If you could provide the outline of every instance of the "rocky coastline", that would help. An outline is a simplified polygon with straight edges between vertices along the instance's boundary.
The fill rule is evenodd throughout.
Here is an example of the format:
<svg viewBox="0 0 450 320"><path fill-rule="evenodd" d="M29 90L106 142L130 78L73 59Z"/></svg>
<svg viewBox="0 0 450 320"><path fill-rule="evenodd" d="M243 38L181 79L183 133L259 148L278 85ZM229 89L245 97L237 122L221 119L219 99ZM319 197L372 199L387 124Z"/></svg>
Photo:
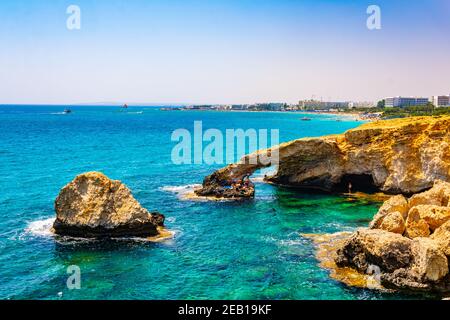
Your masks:
<svg viewBox="0 0 450 320"><path fill-rule="evenodd" d="M370 267L378 272L380 283L384 288L409 291L450 292L450 276L449 272L450 250L450 209L449 205L450 189L450 183L437 180L432 189L415 195L408 199L403 196L395 196L385 202L373 219L368 228L359 230L349 236L337 250L335 260L337 267L350 268L366 275Z"/></svg>
<svg viewBox="0 0 450 320"><path fill-rule="evenodd" d="M314 138L307 138L291 141L269 149L260 151L243 157L239 163L229 165L206 177L201 188L196 193L219 197L230 197L229 190L234 181L238 181L260 169L270 166L258 160L260 156L266 158L276 151L280 155L276 174L265 178L266 181L278 185L309 189L317 189L328 192L370 192L379 191L389 194L401 194L410 195L430 189L436 180L450 181L450 117L417 117L378 121L364 124L343 134ZM245 197L253 197L255 192L249 192Z"/></svg>
<svg viewBox="0 0 450 320"><path fill-rule="evenodd" d="M238 163L229 165L205 178L202 186L195 193L218 197L247 198L254 197L254 189L247 194L234 194L229 187L234 182L252 174L257 170L268 166L257 161L261 154L266 156L275 151L279 153L279 162L276 174L265 178L266 182L291 187L320 190L334 193L381 192L392 196L382 206L367 229L361 229L351 234L305 236L312 238L318 247L318 258L324 268L330 269L332 277L349 285L375 289L417 292L433 292L447 295L450 291L450 201L450 116L437 117L418 117L378 121L364 124L343 134L316 138L299 139L246 156Z"/></svg>
<svg viewBox="0 0 450 320"><path fill-rule="evenodd" d="M450 117L419 117L368 123L342 134L317 138L300 139L246 156L238 163L230 165L213 173L205 178L201 187L195 190L195 194L200 197L219 199L252 199L255 194L255 188L249 177L255 170L268 166L257 161L259 156L269 157L275 150L280 156L277 171L273 176L265 177L265 181L278 185L340 193L377 192L393 195L386 200L367 228L358 230L350 234L311 236L318 247L318 257L322 267L329 269L332 277L349 285L385 290L396 290L416 292L450 293L450 133ZM164 216L157 212L150 212L142 207L123 183L113 180L98 172L90 172L79 175L62 189L55 201L56 219L53 226L56 235L90 238L141 237L145 238L163 236L167 233L164 228Z"/></svg>

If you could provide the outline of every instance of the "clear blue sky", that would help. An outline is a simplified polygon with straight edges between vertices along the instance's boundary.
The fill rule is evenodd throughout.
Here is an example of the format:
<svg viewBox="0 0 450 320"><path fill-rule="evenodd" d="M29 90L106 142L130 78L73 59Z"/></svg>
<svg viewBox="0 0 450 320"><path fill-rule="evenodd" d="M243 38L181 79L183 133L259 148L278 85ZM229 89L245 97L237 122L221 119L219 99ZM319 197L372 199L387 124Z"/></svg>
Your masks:
<svg viewBox="0 0 450 320"><path fill-rule="evenodd" d="M50 103L57 104L111 101L125 102L204 103L245 103L271 101L295 102L299 99L312 97L335 100L375 100L385 96L402 95L426 96L450 93L450 0L374 0L370 1L330 0L254 0L178 0L0 0L0 103ZM371 31L366 28L366 8L372 4L380 5L382 12L382 30ZM81 30L69 31L66 27L66 8L73 3L81 8Z"/></svg>

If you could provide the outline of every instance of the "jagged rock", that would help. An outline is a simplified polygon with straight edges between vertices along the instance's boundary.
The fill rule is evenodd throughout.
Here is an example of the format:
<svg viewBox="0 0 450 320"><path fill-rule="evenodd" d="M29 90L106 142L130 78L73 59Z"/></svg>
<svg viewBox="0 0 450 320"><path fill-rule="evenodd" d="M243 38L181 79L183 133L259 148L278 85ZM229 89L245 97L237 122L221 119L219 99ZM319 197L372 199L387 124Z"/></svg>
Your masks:
<svg viewBox="0 0 450 320"><path fill-rule="evenodd" d="M78 176L61 190L55 202L56 219L53 226L56 234L79 237L111 237L134 236L143 237L154 236L158 234L158 227L164 225L164 216L156 212L151 213L141 206L124 184L119 181L111 180L102 173L90 172Z"/></svg>
<svg viewBox="0 0 450 320"><path fill-rule="evenodd" d="M450 184L444 181L440 180L436 180L433 185L431 189L425 192L419 193L412 196L408 201L411 208L421 205L429 205L442 206L446 207L449 205L450 189Z"/></svg>
<svg viewBox="0 0 450 320"><path fill-rule="evenodd" d="M407 217L409 206L407 200L403 195L397 195L392 197L386 201L384 203L375 216L369 226L369 228L374 229L378 228L382 223L385 217L390 214L396 212L400 213L404 221Z"/></svg>
<svg viewBox="0 0 450 320"><path fill-rule="evenodd" d="M261 168L273 165L266 162L250 161L274 153L279 153L279 161L277 173L265 180L275 184L338 192L377 190L394 194L414 194L431 188L435 180L450 180L450 117L444 117L414 117L373 122L364 124L343 134L316 138L299 139L265 150L245 156L239 163L230 165L216 172L213 176L219 179L219 187L229 186L233 180L239 179ZM413 206L420 204L437 204L448 201L449 192L444 192L439 203L420 203L419 198L411 200ZM202 186L207 189L209 183L216 183L215 179L206 178Z"/></svg>
<svg viewBox="0 0 450 320"><path fill-rule="evenodd" d="M430 237L432 239L437 242L442 251L444 252L446 256L450 258L450 221L448 221L442 225L438 228L435 231Z"/></svg>
<svg viewBox="0 0 450 320"><path fill-rule="evenodd" d="M406 228L405 223L403 216L400 212L396 211L386 215L383 219L379 228L380 229L395 233L402 235L404 232Z"/></svg>
<svg viewBox="0 0 450 320"><path fill-rule="evenodd" d="M445 254L441 251L437 242L427 238L417 238L413 240L412 249L412 254L414 258L413 264L411 266L411 272L419 282L437 282L443 279L448 273L448 262Z"/></svg>
<svg viewBox="0 0 450 320"><path fill-rule="evenodd" d="M337 251L336 264L340 267L351 267L365 274L369 265L377 265L381 271L380 281L385 288L418 291L450 292L450 277L448 268L450 255L450 224L448 198L450 183L437 180L431 190L412 196L407 202L409 206L405 206L406 199L402 197L394 197L387 200L376 215L370 225L371 229L359 231L352 235ZM402 222L405 212L407 212L406 227L402 226ZM403 214L394 210L399 208L403 209Z"/></svg>
<svg viewBox="0 0 450 320"><path fill-rule="evenodd" d="M245 184L242 181L243 177L240 179L236 179L229 181L220 176L220 172L217 172L207 177L206 177L203 183L203 187L195 190L195 193L197 196L210 197L232 199L241 199L250 198L254 197L255 190L254 185L249 179Z"/></svg>
<svg viewBox="0 0 450 320"><path fill-rule="evenodd" d="M417 207L413 207L408 214L408 217L406 221L406 234L405 234L408 238L413 239L419 237L428 237L430 234L430 230L429 226L425 220L421 218L420 213L417 209Z"/></svg>
<svg viewBox="0 0 450 320"><path fill-rule="evenodd" d="M446 207L435 205L419 205L410 210L412 211L417 211L421 219L423 219L428 225L431 231L434 231L446 222L450 220L450 207Z"/></svg>
<svg viewBox="0 0 450 320"><path fill-rule="evenodd" d="M358 270L365 273L370 265L376 265L386 272L392 272L398 269L408 267L411 263L413 258L411 249L412 241L400 235L382 230L363 230L356 231L345 243L342 248L338 249L337 254L336 262L339 267L354 267Z"/></svg>
<svg viewBox="0 0 450 320"><path fill-rule="evenodd" d="M448 283L448 263L446 258L436 241L430 239L420 238L413 240L407 238L384 230L359 230L348 239L341 248L337 250L336 265L341 268L346 267L350 267L366 274L370 266L376 266L381 272L380 277L381 283L385 288L409 290L412 291L445 291L450 290L450 283Z"/></svg>

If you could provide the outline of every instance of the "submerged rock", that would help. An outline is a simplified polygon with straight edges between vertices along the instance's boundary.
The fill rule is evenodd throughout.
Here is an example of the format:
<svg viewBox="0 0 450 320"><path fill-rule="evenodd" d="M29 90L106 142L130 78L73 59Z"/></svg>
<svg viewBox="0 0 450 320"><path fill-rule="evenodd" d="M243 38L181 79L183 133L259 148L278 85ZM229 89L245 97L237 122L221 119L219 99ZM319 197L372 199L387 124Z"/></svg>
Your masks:
<svg viewBox="0 0 450 320"><path fill-rule="evenodd" d="M151 213L141 206L124 184L119 181L110 179L100 172L89 172L78 176L61 190L55 201L56 220L53 227L56 234L69 236L90 238L95 237L126 237L130 236L143 237L155 236L159 234L158 228L164 226L164 216L156 212Z"/></svg>
<svg viewBox="0 0 450 320"><path fill-rule="evenodd" d="M277 173L265 181L280 185L323 190L332 192L379 191L392 194L412 194L424 191L432 187L435 180L450 180L450 117L415 117L380 121L364 124L343 134L316 138L306 138L293 141L245 156L239 163L233 164L219 170L204 180L203 189L198 192L219 196L229 196L228 192L223 191L226 186L230 186L233 181L241 179L257 170L275 164L258 161L259 157L267 158L274 153L278 153L279 157ZM448 201L450 192L446 191L436 202ZM410 200L422 204L422 198ZM399 212L403 214L402 210L393 210Z"/></svg>
<svg viewBox="0 0 450 320"><path fill-rule="evenodd" d="M380 283L386 288L413 291L423 291L450 292L449 260L450 256L450 222L447 193L450 188L450 184L442 181L437 181L431 190L415 195L408 200L397 197L386 201L374 218L367 230L359 230L343 243L337 251L335 262L338 267L353 268L361 273L365 274L370 266L376 266L380 271ZM402 222L406 215L406 227Z"/></svg>

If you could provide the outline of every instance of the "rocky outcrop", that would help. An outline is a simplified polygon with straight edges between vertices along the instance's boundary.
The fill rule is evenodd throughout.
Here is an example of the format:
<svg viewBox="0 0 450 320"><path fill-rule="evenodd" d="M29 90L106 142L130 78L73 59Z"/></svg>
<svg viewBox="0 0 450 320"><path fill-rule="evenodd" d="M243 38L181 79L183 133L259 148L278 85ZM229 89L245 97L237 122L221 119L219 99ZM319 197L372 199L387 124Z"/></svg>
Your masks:
<svg viewBox="0 0 450 320"><path fill-rule="evenodd" d="M384 288L414 291L440 291L445 292L450 291L450 279L448 275L448 259L439 247L438 243L428 238L417 238L413 240L394 233L382 230L360 230L351 236L337 252L336 265L340 267L348 267L353 268L365 275L370 268L379 272L380 283Z"/></svg>
<svg viewBox="0 0 450 320"><path fill-rule="evenodd" d="M440 248L445 254L448 257L450 257L450 221L448 221L442 225L432 234L430 238L435 241L436 241Z"/></svg>
<svg viewBox="0 0 450 320"><path fill-rule="evenodd" d="M366 273L370 266L374 266L379 269L381 284L386 288L416 291L427 291L450 292L450 277L449 273L450 257L450 223L449 206L450 183L437 180L432 189L407 199L402 196L396 196L386 201L375 216L368 229L359 230L350 237L337 251L335 262L338 267L353 268L362 273Z"/></svg>
<svg viewBox="0 0 450 320"><path fill-rule="evenodd" d="M254 197L255 190L254 185L251 181L247 180L245 184L242 182L243 178L238 179L234 179L230 181L222 179L219 172L217 172L205 178L202 187L194 191L197 196L205 197L209 197L229 199L243 199L250 198Z"/></svg>
<svg viewBox="0 0 450 320"><path fill-rule="evenodd" d="M397 224L405 225L405 220L406 220L409 208L407 200L403 195L398 195L392 197L386 201L384 203L375 216L369 226L371 228L378 228L386 220L398 220ZM401 228L400 232L395 232L403 234L405 228ZM397 218L388 217L392 214L397 215ZM398 218L398 214L402 216L403 219ZM387 230L385 227L381 229Z"/></svg>
<svg viewBox="0 0 450 320"><path fill-rule="evenodd" d="M164 224L164 216L156 212L151 213L141 206L124 184L119 181L111 180L102 173L90 172L78 176L61 190L55 201L56 220L53 227L56 234L69 236L90 238L95 237L126 237L131 236L144 237L158 236L159 230Z"/></svg>
<svg viewBox="0 0 450 320"><path fill-rule="evenodd" d="M364 124L343 134L316 138L299 139L265 150L245 156L239 163L230 165L216 172L203 181L203 188L197 191L221 197L233 182L261 168L273 165L257 160L262 156L266 159L273 153L278 152L279 162L277 173L265 180L275 184L337 192L377 190L392 194L402 194L409 195L424 191L432 187L435 180L443 180L450 181L450 117L414 117L412 118L387 120ZM420 198L414 201L421 202Z"/></svg>

